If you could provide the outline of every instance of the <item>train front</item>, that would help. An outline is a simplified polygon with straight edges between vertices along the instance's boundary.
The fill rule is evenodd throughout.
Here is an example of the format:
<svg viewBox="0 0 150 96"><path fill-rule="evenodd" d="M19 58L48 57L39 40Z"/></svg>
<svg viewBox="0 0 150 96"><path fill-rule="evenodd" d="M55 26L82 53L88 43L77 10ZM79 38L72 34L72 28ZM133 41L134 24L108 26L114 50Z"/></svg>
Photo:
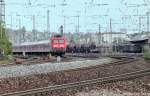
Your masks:
<svg viewBox="0 0 150 96"><path fill-rule="evenodd" d="M61 56L65 54L66 50L66 46L67 46L66 42L66 38L64 37L52 37L51 40L52 51L51 54L57 56Z"/></svg>

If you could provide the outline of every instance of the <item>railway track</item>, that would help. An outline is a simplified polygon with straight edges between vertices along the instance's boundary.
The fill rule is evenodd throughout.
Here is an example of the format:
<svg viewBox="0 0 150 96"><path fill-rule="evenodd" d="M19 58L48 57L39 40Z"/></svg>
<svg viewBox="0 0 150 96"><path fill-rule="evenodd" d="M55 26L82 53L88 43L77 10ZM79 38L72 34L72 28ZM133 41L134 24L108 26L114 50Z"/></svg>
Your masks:
<svg viewBox="0 0 150 96"><path fill-rule="evenodd" d="M144 54L132 53L134 54L130 53L101 53L103 54L99 53L66 53L67 56L79 57L84 58L91 58L104 57L114 57L118 56L116 57L127 56L125 57L129 56L127 57L133 57L134 56L139 57L143 55Z"/></svg>
<svg viewBox="0 0 150 96"><path fill-rule="evenodd" d="M39 72L54 72L58 71L63 72L81 71L88 70L96 69L99 70L96 68L103 67L110 67L108 66L112 67L111 66L123 65L133 62L138 61L138 59L133 58L129 57L131 58L123 57L118 58L121 60L116 60L108 63L102 64L101 62L104 62L100 60L87 61L87 64L91 64L89 66L84 65L85 61L82 61L80 62L84 64L81 65L79 61L78 63L79 63L78 65L80 64L80 65L81 66L77 66L73 63L73 66L68 65L69 63L67 64L63 63L61 64L65 64L63 65L67 67L55 67L55 66L51 64L47 64L47 63L44 65L39 64L41 65L37 67L36 67L35 63L34 65L30 64L23 64L21 65L27 65L30 68L28 69L27 68L27 72L25 71L26 72L22 71L22 70L26 70L26 67L26 66L25 67L20 67L20 65L13 65L13 67L12 72L16 70L18 71L16 72L11 74L6 70L7 71L5 72L10 74L4 74L0 73L3 75L0 75L4 78L8 78L10 75L10 77L17 76L25 76L24 74L28 75L32 73L35 74L35 73L38 74L43 74ZM8 66L4 67L6 69L10 67L11 69L11 66L10 66L6 67ZM54 66L56 70L51 69L53 68ZM32 71L28 70L30 69L32 69ZM50 67L45 67L45 66L49 66ZM29 72L29 74L25 74L27 73ZM4 69L1 70L5 71ZM45 68L45 70L42 69ZM59 65L58 63L57 65ZM74 69L73 67L74 65ZM19 69L21 68L21 70ZM92 63L89 63L90 62ZM100 61L100 64L99 63ZM83 65L83 68L82 66ZM50 69L47 69L48 68ZM37 71L38 70L40 71ZM51 70L53 71L50 71ZM38 72L40 73L37 73ZM21 74L23 75L20 75Z"/></svg>
<svg viewBox="0 0 150 96"><path fill-rule="evenodd" d="M37 64L42 63L50 62L54 62L57 61L46 56L45 56L41 58L39 57L29 57L31 58L25 57L26 59L20 61L16 61L12 63L6 64L1 64L0 66L7 66L20 65L18 64L25 65L29 65L39 63ZM84 54L80 53L78 54L67 54L63 57L61 58L65 59L64 61L68 60L66 59L74 58L91 58L92 59L100 57L100 54L94 53ZM117 56L107 56L109 57L118 59L119 57L119 59L122 58L126 58L131 59L127 56L119 56L121 57ZM19 57L20 56L16 57L19 59L20 58L20 59L24 57Z"/></svg>
<svg viewBox="0 0 150 96"><path fill-rule="evenodd" d="M137 59L131 57L113 57L113 58L116 58L121 60L118 60L111 63L108 63L108 64L102 64L102 65L91 66L91 67L76 68L76 69L66 70L62 72L81 71L82 70L84 71L84 70L90 70L90 69L94 69L99 67L103 67L104 66L104 67L107 67L107 66L114 66L115 65L116 66L116 65L123 65L123 64L127 64L138 60ZM17 95L16 93L15 95L8 94L8 95L2 95L2 96L26 96L26 95ZM77 81L71 81L77 83ZM89 79L92 79L92 78L89 78ZM63 84L63 83L60 83L60 84ZM42 95L42 96L45 96L45 95ZM97 76L96 78L98 78ZM79 82L80 80L78 80ZM67 83L69 83L68 81ZM58 84L57 86L59 86ZM33 94L32 96L34 96ZM84 79L81 79L84 80ZM110 75L111 75L111 74ZM59 84L59 83L58 83ZM72 84L72 83L71 83ZM53 87L53 86L52 86ZM30 90L29 91L30 91ZM23 92L23 91L22 91ZM42 93L43 94L43 93ZM0 95L1 96L1 95ZM27 95L28 96L28 95ZM29 96L30 96L30 95ZM41 95L40 95L41 96Z"/></svg>
<svg viewBox="0 0 150 96"><path fill-rule="evenodd" d="M111 64L115 65L124 64L136 61L140 60L136 58L135 57L130 55L131 56L107 56L111 58L117 59L118 60L111 63L106 64L103 66L108 65L113 65ZM94 58L92 59L97 58L101 57L99 55L94 53L95 54L71 54L67 55L69 54L65 55L69 57L73 57L86 58L92 58L90 59ZM104 65L99 65L102 66Z"/></svg>
<svg viewBox="0 0 150 96"><path fill-rule="evenodd" d="M127 80L139 77L150 75L150 68L146 69L134 72L122 74L118 75L112 76L101 78L94 79L90 80L88 80L77 82L65 84L60 85L52 86L41 88L30 90L17 92L4 94L1 94L1 96L46 96L47 92L55 91L60 90L68 89L73 88L84 86L90 85L93 84L101 83L112 82L123 80Z"/></svg>
<svg viewBox="0 0 150 96"><path fill-rule="evenodd" d="M8 66L21 65L28 65L37 64L51 62L56 62L57 60L53 57L50 58L47 56L43 57L34 57L23 59L18 57L15 59L17 60L12 63L6 64L0 64L0 67ZM66 56L65 59L67 58L68 59Z"/></svg>

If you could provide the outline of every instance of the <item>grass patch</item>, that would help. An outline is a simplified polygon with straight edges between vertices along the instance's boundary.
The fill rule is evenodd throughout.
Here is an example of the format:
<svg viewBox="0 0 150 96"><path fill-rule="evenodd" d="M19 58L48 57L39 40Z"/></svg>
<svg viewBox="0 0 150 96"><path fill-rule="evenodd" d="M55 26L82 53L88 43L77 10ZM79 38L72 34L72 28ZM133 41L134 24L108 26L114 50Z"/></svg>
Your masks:
<svg viewBox="0 0 150 96"><path fill-rule="evenodd" d="M6 55L8 56L1 56L0 60L0 64L7 64L12 63L13 60L11 55Z"/></svg>
<svg viewBox="0 0 150 96"><path fill-rule="evenodd" d="M148 52L146 53L144 53L144 59L149 60L150 60L150 53Z"/></svg>
<svg viewBox="0 0 150 96"><path fill-rule="evenodd" d="M13 63L11 61L7 60L0 60L0 64L6 64Z"/></svg>

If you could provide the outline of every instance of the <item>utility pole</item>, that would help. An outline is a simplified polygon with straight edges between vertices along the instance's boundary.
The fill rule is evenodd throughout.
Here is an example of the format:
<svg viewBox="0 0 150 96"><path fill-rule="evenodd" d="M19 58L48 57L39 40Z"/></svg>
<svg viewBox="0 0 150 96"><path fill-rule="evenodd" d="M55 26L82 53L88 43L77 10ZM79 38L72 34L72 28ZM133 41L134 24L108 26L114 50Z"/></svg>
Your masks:
<svg viewBox="0 0 150 96"><path fill-rule="evenodd" d="M10 14L11 18L10 16L11 22L11 29L13 29L13 16L11 15Z"/></svg>
<svg viewBox="0 0 150 96"><path fill-rule="evenodd" d="M32 31L34 36L33 37L33 41L36 41L36 36L37 38L35 31L36 31L35 28L35 16L34 14L32 20L33 18L33 30Z"/></svg>
<svg viewBox="0 0 150 96"><path fill-rule="evenodd" d="M66 0L63 0L62 4L60 5L63 7L62 10L63 22L63 33L67 32L66 31L66 20L65 11L64 7L68 5L66 2Z"/></svg>
<svg viewBox="0 0 150 96"><path fill-rule="evenodd" d="M149 28L149 12L147 12L147 31L149 34L148 34L150 38ZM149 37L148 39L148 43L150 43L150 39Z"/></svg>
<svg viewBox="0 0 150 96"><path fill-rule="evenodd" d="M110 19L110 32L112 32L112 19Z"/></svg>
<svg viewBox="0 0 150 96"><path fill-rule="evenodd" d="M80 18L79 11L77 11L77 30L78 34L77 32L78 36L78 42L80 45Z"/></svg>
<svg viewBox="0 0 150 96"><path fill-rule="evenodd" d="M99 23L99 34L98 32L99 36L99 40L98 38L99 41L99 43L100 45L102 40L101 37L101 25Z"/></svg>
<svg viewBox="0 0 150 96"><path fill-rule="evenodd" d="M64 34L66 30L66 16L64 14Z"/></svg>
<svg viewBox="0 0 150 96"><path fill-rule="evenodd" d="M4 0L0 0L0 30L1 34L0 32L1 39L3 35L3 28L5 25L5 1ZM4 33L5 35L5 32Z"/></svg>
<svg viewBox="0 0 150 96"><path fill-rule="evenodd" d="M35 30L35 15L33 15L33 30Z"/></svg>
<svg viewBox="0 0 150 96"><path fill-rule="evenodd" d="M18 21L19 19L19 30L18 28L19 34L19 43L22 43L22 34L21 21L19 17Z"/></svg>
<svg viewBox="0 0 150 96"><path fill-rule="evenodd" d="M78 21L77 21L78 23L77 27L79 33L80 29L80 23L79 19L80 21L80 16L78 14L77 17Z"/></svg>
<svg viewBox="0 0 150 96"><path fill-rule="evenodd" d="M149 32L149 12L145 13L147 14L147 32Z"/></svg>
<svg viewBox="0 0 150 96"><path fill-rule="evenodd" d="M112 19L110 19L110 41L112 44Z"/></svg>
<svg viewBox="0 0 150 96"><path fill-rule="evenodd" d="M78 14L77 17L78 21L76 22L78 22L77 29L78 34L77 32L78 35L78 39L79 43L80 46L80 25L79 21L80 17Z"/></svg>
<svg viewBox="0 0 150 96"><path fill-rule="evenodd" d="M63 26L62 24L60 27L60 33L62 37L64 33Z"/></svg>
<svg viewBox="0 0 150 96"><path fill-rule="evenodd" d="M139 33L141 33L141 18L143 17L139 16Z"/></svg>
<svg viewBox="0 0 150 96"><path fill-rule="evenodd" d="M50 12L51 11L47 10L47 31L50 36ZM48 37L49 37L49 36L48 35Z"/></svg>

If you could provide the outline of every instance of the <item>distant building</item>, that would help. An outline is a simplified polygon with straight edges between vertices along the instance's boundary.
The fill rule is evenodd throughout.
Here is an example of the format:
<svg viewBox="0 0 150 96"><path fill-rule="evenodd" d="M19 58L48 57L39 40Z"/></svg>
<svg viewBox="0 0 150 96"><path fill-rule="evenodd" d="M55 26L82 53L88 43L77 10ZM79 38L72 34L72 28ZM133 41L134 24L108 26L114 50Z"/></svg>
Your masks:
<svg viewBox="0 0 150 96"><path fill-rule="evenodd" d="M97 34L97 37L101 39L99 39L100 41L100 43L106 43L110 44L115 43L120 43L120 40L122 40L122 44L125 39L125 41L129 40L129 39L126 33L122 32L104 32L106 33Z"/></svg>
<svg viewBox="0 0 150 96"><path fill-rule="evenodd" d="M88 33L80 32L80 34L78 33L71 33L65 34L65 35L67 39L68 43L72 43L68 41L74 41L76 45L77 44L88 44L95 43L96 45L103 44L107 44L118 43L122 42L127 41L129 40L128 35L126 33L118 32L111 32L113 33L108 32L99 34L97 33L93 33L95 32Z"/></svg>

